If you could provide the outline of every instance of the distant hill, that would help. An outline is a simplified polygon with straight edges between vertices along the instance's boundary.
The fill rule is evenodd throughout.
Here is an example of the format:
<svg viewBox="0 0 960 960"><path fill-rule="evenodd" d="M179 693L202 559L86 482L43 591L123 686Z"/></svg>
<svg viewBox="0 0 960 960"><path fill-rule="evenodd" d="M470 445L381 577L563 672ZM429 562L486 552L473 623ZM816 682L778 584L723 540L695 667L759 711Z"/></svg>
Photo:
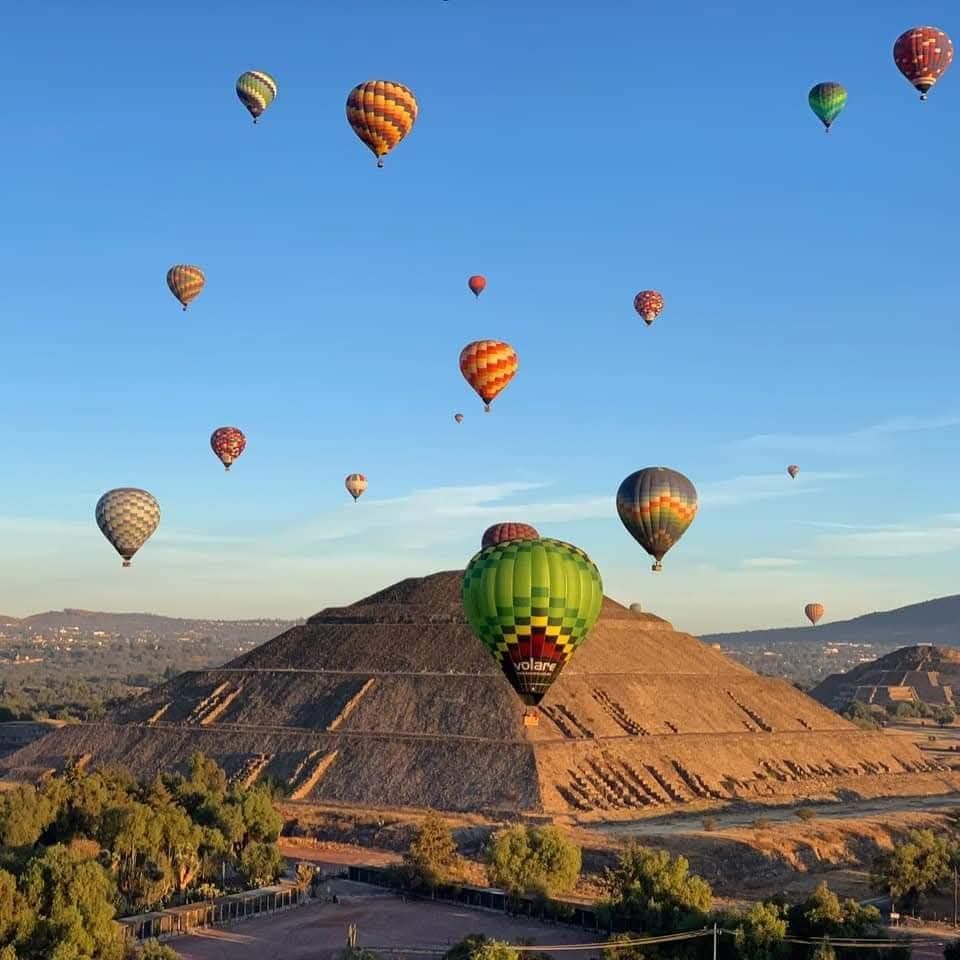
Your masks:
<svg viewBox="0 0 960 960"><path fill-rule="evenodd" d="M34 614L21 619L0 617L0 624L16 625L22 632L68 629L76 629L88 634L99 630L107 634L127 636L152 634L162 639L173 639L180 635L215 634L228 633L234 639L246 638L259 643L275 636L278 629L288 628L301 621L262 618L243 620L223 620L176 618L147 613L114 613L67 608L63 610Z"/></svg>
<svg viewBox="0 0 960 960"><path fill-rule="evenodd" d="M897 703L918 704L922 703L932 707L955 707L954 690L960 695L960 649L931 646L911 646L894 651L873 661L862 664L845 673L832 674L811 691L811 696L832 709L842 709L854 701L885 707Z"/></svg>
<svg viewBox="0 0 960 960"><path fill-rule="evenodd" d="M824 643L869 643L891 646L915 646L925 644L937 646L960 646L960 594L935 599L887 611L871 613L847 620L823 623L815 627L805 626L704 635L701 639L705 642L718 642L726 646L735 646L742 643L774 645L785 642L793 643L807 640Z"/></svg>

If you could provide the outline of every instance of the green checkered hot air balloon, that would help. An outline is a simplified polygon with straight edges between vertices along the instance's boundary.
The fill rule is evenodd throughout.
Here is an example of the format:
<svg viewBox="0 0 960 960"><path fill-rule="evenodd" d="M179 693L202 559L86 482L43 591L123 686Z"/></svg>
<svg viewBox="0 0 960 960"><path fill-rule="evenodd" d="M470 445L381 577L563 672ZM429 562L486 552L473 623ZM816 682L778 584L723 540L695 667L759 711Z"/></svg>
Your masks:
<svg viewBox="0 0 960 960"><path fill-rule="evenodd" d="M500 666L509 681L526 705L537 706L598 619L603 599L602 581L597 567L583 551L573 545L553 539L506 540L486 548L472 558L463 576L462 598L469 625Z"/></svg>
<svg viewBox="0 0 960 960"><path fill-rule="evenodd" d="M846 105L848 94L844 87L834 82L824 82L816 84L809 92L808 99L810 107L825 126L826 131L829 131L831 125Z"/></svg>

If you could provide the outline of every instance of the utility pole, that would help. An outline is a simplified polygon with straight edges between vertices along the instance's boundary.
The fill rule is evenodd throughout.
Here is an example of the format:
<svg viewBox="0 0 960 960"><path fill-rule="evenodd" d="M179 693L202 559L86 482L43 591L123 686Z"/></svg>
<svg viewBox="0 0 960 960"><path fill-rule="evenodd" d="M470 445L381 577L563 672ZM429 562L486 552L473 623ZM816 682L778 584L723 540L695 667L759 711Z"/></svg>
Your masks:
<svg viewBox="0 0 960 960"><path fill-rule="evenodd" d="M713 929L713 960L717 960L718 936L718 927L715 921Z"/></svg>

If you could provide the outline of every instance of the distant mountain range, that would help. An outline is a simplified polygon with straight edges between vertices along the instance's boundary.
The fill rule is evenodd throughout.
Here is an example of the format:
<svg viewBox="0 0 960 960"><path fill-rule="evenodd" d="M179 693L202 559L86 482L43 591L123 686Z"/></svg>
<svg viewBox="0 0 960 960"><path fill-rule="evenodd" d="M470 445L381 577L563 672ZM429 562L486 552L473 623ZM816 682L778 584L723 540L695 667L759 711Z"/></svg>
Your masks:
<svg viewBox="0 0 960 960"><path fill-rule="evenodd" d="M172 639L184 635L216 635L227 633L233 638L263 642L303 621L262 618L242 620L228 620L176 618L146 613L112 613L69 608L59 611L49 611L20 618L0 616L0 629L6 628L21 635L52 630L78 630L86 634L98 631L111 635L133 636L150 633L161 639Z"/></svg>
<svg viewBox="0 0 960 960"><path fill-rule="evenodd" d="M892 610L867 614L847 620L823 623L817 626L779 628L706 635L700 638L706 642L715 642L725 646L796 643L808 641L822 643L869 643L886 646L912 646L924 644L943 646L960 646L960 595L952 595L902 607Z"/></svg>

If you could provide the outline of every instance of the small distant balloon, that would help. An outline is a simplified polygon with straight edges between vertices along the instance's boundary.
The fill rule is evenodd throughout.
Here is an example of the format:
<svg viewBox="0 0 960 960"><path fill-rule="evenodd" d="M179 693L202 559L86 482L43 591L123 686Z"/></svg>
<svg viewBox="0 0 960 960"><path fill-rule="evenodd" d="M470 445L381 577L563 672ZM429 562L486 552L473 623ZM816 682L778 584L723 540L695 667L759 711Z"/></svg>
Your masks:
<svg viewBox="0 0 960 960"><path fill-rule="evenodd" d="M255 125L261 116L271 104L277 95L277 84L274 78L266 72L251 70L242 74L236 81L236 90L237 96L251 115Z"/></svg>
<svg viewBox="0 0 960 960"><path fill-rule="evenodd" d="M199 267L194 265L180 264L170 268L167 273L167 286L180 303L185 311L190 303L199 295L205 285L205 276L203 270Z"/></svg>
<svg viewBox="0 0 960 960"><path fill-rule="evenodd" d="M96 522L102 533L123 559L123 567L129 567L133 557L155 531L160 521L160 505L149 491L137 488L116 488L105 493L96 504L95 511Z"/></svg>
<svg viewBox="0 0 960 960"><path fill-rule="evenodd" d="M636 294L634 301L634 308L649 327L659 315L664 307L664 298L658 291L652 290L643 290Z"/></svg>
<svg viewBox="0 0 960 960"><path fill-rule="evenodd" d="M811 109L824 125L826 131L829 132L830 126L846 105L848 94L843 86L834 82L822 82L815 85L808 93L808 102Z"/></svg>
<svg viewBox="0 0 960 960"><path fill-rule="evenodd" d="M791 478L796 478L799 472L799 466L795 464L792 464L787 467L787 472Z"/></svg>
<svg viewBox="0 0 960 960"><path fill-rule="evenodd" d="M461 413L456 413L454 416L455 421L459 424L460 423L462 423L464 419L464 415Z"/></svg>
<svg viewBox="0 0 960 960"><path fill-rule="evenodd" d="M485 288L487 284L485 277L481 275L474 275L469 277L468 282L468 286L471 291L478 298Z"/></svg>
<svg viewBox="0 0 960 960"><path fill-rule="evenodd" d="M214 453L225 467L228 472L232 464L244 451L246 444L246 438L242 431L235 427L228 426L217 428L211 435L210 444Z"/></svg>
<svg viewBox="0 0 960 960"><path fill-rule="evenodd" d="M383 158L411 132L418 115L418 103L412 91L402 84L390 81L375 80L358 84L348 95L346 106L347 120L357 136L377 156L377 166L381 168L385 165Z"/></svg>
<svg viewBox="0 0 960 960"><path fill-rule="evenodd" d="M517 522L503 522L488 527L482 536L481 549L511 540L530 540L539 539L540 534L534 527L528 524Z"/></svg>
<svg viewBox="0 0 960 960"><path fill-rule="evenodd" d="M462 375L483 401L485 412L490 412L490 405L495 397L507 387L517 372L519 359L513 348L505 342L493 340L482 340L469 343L461 352L459 362Z"/></svg>
<svg viewBox="0 0 960 960"><path fill-rule="evenodd" d="M356 502L360 496L364 493L368 486L368 482L365 476L359 473L352 473L345 478L345 486L347 490Z"/></svg>
<svg viewBox="0 0 960 960"><path fill-rule="evenodd" d="M638 614L642 612L642 606L639 602L631 603L629 608L632 613Z"/></svg>
<svg viewBox="0 0 960 960"><path fill-rule="evenodd" d="M824 606L820 603L808 603L804 609L804 613L814 626L822 618L825 612Z"/></svg>
<svg viewBox="0 0 960 960"><path fill-rule="evenodd" d="M905 78L920 92L920 100L926 100L930 90L949 68L953 58L953 45L949 36L940 28L929 26L922 26L908 29L898 37L894 44L893 55L897 67Z"/></svg>

